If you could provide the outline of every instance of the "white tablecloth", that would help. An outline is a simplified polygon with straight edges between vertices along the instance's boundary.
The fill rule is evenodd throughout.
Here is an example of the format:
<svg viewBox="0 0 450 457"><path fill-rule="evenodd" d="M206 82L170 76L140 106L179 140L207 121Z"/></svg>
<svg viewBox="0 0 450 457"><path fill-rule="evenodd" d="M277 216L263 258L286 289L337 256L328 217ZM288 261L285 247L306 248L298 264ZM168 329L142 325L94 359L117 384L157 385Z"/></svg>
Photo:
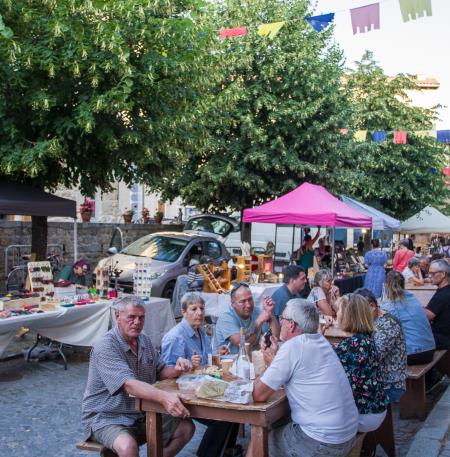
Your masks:
<svg viewBox="0 0 450 457"><path fill-rule="evenodd" d="M201 292L202 297L205 301L206 316L211 316L212 318L216 318L227 309L230 303L230 294L221 294ZM261 301L264 296L270 296L279 288L281 284L263 283L249 285L252 293L256 307L260 307Z"/></svg>
<svg viewBox="0 0 450 457"><path fill-rule="evenodd" d="M91 346L110 329L115 319L111 301L102 300L95 303L67 308L61 307L54 311L37 314L19 316L0 320L0 355L2 354L19 328L25 326L51 339L62 343L79 346ZM169 299L151 297L146 304L146 317L143 331L150 337L155 348L160 346L163 335L175 325L175 321Z"/></svg>

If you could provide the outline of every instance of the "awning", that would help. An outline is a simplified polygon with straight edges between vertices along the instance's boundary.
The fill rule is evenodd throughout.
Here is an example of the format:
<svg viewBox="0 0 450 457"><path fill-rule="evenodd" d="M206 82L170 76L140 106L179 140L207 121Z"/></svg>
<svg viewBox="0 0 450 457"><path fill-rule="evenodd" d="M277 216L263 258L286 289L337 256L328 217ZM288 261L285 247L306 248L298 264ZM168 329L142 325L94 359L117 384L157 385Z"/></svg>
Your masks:
<svg viewBox="0 0 450 457"><path fill-rule="evenodd" d="M352 207L356 209L362 213L368 216L372 217L372 230L387 230L398 231L401 224L400 220L395 219L388 215L370 206L353 199L345 196L341 196L343 202Z"/></svg>
<svg viewBox="0 0 450 457"><path fill-rule="evenodd" d="M414 234L439 233L450 233L450 218L446 216L433 207L428 206L402 223L399 230L401 232Z"/></svg>

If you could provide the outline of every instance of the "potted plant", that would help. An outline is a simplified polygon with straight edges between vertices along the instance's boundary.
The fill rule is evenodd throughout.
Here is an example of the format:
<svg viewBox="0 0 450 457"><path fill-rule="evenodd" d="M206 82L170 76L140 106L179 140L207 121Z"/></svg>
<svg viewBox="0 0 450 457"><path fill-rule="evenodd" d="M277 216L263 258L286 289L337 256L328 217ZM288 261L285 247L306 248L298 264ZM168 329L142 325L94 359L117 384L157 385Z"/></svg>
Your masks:
<svg viewBox="0 0 450 457"><path fill-rule="evenodd" d="M122 217L123 215L124 222L128 224L132 222L132 219L134 214L134 210L132 209L126 209L123 214Z"/></svg>
<svg viewBox="0 0 450 457"><path fill-rule="evenodd" d="M150 212L149 209L144 207L141 212L142 219L144 224L147 224L149 221L150 216Z"/></svg>
<svg viewBox="0 0 450 457"><path fill-rule="evenodd" d="M154 222L157 224L161 224L162 220L164 216L164 213L161 211L157 211L155 214L154 218Z"/></svg>
<svg viewBox="0 0 450 457"><path fill-rule="evenodd" d="M80 207L79 211L82 219L82 222L90 222L91 217L94 210L94 201L89 199L85 197L84 201L80 204Z"/></svg>

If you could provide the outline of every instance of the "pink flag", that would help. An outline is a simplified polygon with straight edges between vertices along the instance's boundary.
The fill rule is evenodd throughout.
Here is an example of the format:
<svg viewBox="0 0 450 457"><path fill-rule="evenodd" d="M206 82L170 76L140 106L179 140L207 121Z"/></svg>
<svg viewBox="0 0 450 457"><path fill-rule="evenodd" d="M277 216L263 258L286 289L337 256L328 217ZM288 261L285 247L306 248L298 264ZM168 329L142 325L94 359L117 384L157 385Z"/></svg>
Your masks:
<svg viewBox="0 0 450 457"><path fill-rule="evenodd" d="M380 29L380 18L379 3L376 3L353 9L350 10L352 23L353 34L359 33L357 30L359 26L359 32L362 33L372 30L372 25L374 29Z"/></svg>
<svg viewBox="0 0 450 457"><path fill-rule="evenodd" d="M342 128L340 129L339 130L340 134L344 135L348 134L348 129L346 128Z"/></svg>
<svg viewBox="0 0 450 457"><path fill-rule="evenodd" d="M238 27L234 28L220 29L220 36L222 39L227 38L234 37L238 37L246 35L248 31L246 27Z"/></svg>
<svg viewBox="0 0 450 457"><path fill-rule="evenodd" d="M394 144L406 144L407 142L407 132L405 131L394 131L393 136L394 134Z"/></svg>

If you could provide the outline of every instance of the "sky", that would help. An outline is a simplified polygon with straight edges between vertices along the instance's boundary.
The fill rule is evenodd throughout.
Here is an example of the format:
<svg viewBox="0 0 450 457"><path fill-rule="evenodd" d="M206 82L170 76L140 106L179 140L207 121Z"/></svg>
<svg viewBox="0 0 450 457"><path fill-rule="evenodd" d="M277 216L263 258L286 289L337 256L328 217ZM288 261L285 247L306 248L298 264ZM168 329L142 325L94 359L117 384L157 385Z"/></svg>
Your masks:
<svg viewBox="0 0 450 457"><path fill-rule="evenodd" d="M429 97L433 104L447 105L439 110L439 118L436 123L437 130L450 128L450 0L432 0L432 16L419 18L408 22L403 22L398 0L379 0L380 6L380 29L353 35L350 13L350 9L376 3L376 0L317 0L317 6L314 11L315 15L335 12L334 23L335 27L334 34L336 41L344 52L346 59L346 66L351 68L355 60L360 60L365 50L372 50L374 58L388 75L403 73L426 75L436 78L440 84L440 88L432 93Z"/></svg>

